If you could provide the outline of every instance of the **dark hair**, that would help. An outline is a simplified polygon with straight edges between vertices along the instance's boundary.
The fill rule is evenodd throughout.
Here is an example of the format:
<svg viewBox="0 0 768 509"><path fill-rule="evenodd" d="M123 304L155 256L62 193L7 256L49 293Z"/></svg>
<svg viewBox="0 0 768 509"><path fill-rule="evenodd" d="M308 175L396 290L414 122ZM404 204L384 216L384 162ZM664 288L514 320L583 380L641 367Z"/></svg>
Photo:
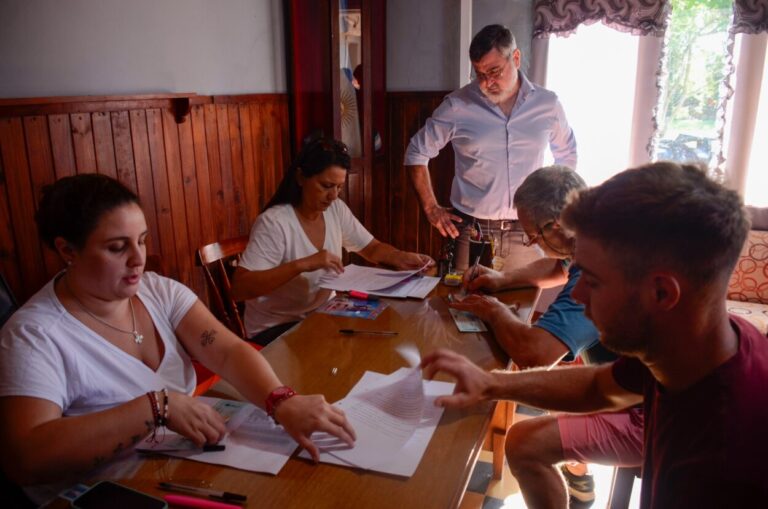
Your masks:
<svg viewBox="0 0 768 509"><path fill-rule="evenodd" d="M35 217L40 237L51 249L55 249L55 239L60 236L79 250L83 247L87 239L105 213L125 204L132 203L139 204L138 197L132 191L116 180L104 175L89 173L62 178L42 189L42 196Z"/></svg>
<svg viewBox="0 0 768 509"><path fill-rule="evenodd" d="M483 56L493 49L497 50L508 58L517 47L515 38L509 29L502 25L495 24L486 26L479 31L473 38L470 45L469 51L470 61L475 62L481 60Z"/></svg>
<svg viewBox="0 0 768 509"><path fill-rule="evenodd" d="M516 209L524 208L530 213L536 223L552 219L558 219L567 199L568 194L572 191L586 188L586 183L578 174L566 166L555 165L537 169L526 178L516 191L513 198L513 204Z"/></svg>
<svg viewBox="0 0 768 509"><path fill-rule="evenodd" d="M577 239L582 235L600 242L621 262L626 276L635 279L658 267L674 270L686 276L690 281L703 286L715 282L727 281L737 260L749 229L749 222L739 194L709 179L706 169L700 166L664 161L650 164L619 173L599 186L573 194L560 217L567 227L575 231Z"/></svg>
<svg viewBox="0 0 768 509"><path fill-rule="evenodd" d="M328 138L321 138L310 139L304 146L296 158L286 171L275 193L264 208L266 210L276 205L288 203L295 206L301 203L301 188L298 183L297 176L298 169L304 177L309 178L322 172L330 166L338 166L347 170L351 170L351 160L345 143Z"/></svg>

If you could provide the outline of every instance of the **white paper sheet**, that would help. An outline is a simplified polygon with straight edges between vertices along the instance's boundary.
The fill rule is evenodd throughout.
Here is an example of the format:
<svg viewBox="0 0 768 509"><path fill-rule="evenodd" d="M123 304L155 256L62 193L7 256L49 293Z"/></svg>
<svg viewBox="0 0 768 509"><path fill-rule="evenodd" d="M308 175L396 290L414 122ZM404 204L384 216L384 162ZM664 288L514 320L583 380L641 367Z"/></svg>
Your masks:
<svg viewBox="0 0 768 509"><path fill-rule="evenodd" d="M201 401L213 407L227 419L228 435L218 443L227 446L224 451L204 452L187 439L175 433L167 431L161 442L155 443L148 437L136 446L136 450L160 453L207 463L224 465L251 471L277 474L297 447L297 443L261 409L249 403L216 398L200 397Z"/></svg>
<svg viewBox="0 0 768 509"><path fill-rule="evenodd" d="M409 477L414 474L423 456L442 415L444 408L434 406L435 397L452 394L455 383L435 381L423 381L424 395L422 413L420 420L414 432L405 444L398 451L389 451L383 456L367 462L369 466L363 468L389 474ZM392 374L388 375L367 371L345 400L360 391L365 391L390 384L392 376L402 376L403 372L412 371L407 368L402 368ZM330 452L320 451L320 461L341 466L354 467L360 466L341 458L337 452ZM302 451L300 457L311 458L306 451ZM358 439L355 448L363 448ZM373 456L373 451L362 451Z"/></svg>
<svg viewBox="0 0 768 509"><path fill-rule="evenodd" d="M405 298L409 297L423 299L431 292L440 281L440 277L424 276L415 275L391 287L382 289L369 291L368 293L374 295L382 297L399 298Z"/></svg>
<svg viewBox="0 0 768 509"><path fill-rule="evenodd" d="M393 271L376 267L365 267L352 264L345 266L343 273L338 274L330 273L320 278L319 286L323 288L339 291L348 291L355 290L369 293L376 290L380 290L392 287L425 269L427 265L416 270L398 271Z"/></svg>

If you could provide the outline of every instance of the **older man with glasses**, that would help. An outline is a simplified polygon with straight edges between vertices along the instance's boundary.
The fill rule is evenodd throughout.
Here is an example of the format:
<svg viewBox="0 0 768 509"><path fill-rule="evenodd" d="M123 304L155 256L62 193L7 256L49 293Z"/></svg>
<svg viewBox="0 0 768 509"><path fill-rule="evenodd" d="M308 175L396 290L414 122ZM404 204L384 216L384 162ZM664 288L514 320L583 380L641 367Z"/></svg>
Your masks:
<svg viewBox="0 0 768 509"><path fill-rule="evenodd" d="M515 193L513 201L523 233L523 245L540 249L547 256L531 263L502 273L482 266L470 268L464 275L464 286L470 293L484 289L493 291L523 286L551 287L565 284L554 301L532 326L518 318L516 313L493 296L471 293L464 299L451 305L458 309L472 312L489 324L497 341L519 367L550 367L569 355L574 357L598 344L599 332L584 312L584 305L573 300L571 293L580 276L580 270L571 263L575 247L574 236L560 225L560 215L569 193L587 187L581 177L567 167L552 166L538 169L526 178ZM634 408L616 414L542 416L513 427L514 443L521 445L508 451L509 466L528 500L541 500L536 491L553 489L537 472L549 472L552 464L567 460L574 462L560 468L567 482L571 500L580 502L579 507L594 500L594 483L584 463L596 463L636 467L642 463L643 418L642 409ZM606 361L616 357L606 352Z"/></svg>
<svg viewBox="0 0 768 509"><path fill-rule="evenodd" d="M530 82L520 69L521 53L510 30L500 25L488 25L476 34L471 43L469 53L474 71L472 82L447 96L421 129L411 140L405 156L405 162L425 213L430 222L443 236L457 239L456 266L461 271L468 266L469 239L471 231L493 239L497 258L507 266L524 264L536 257L535 252L524 249L521 243L520 227L512 202L515 190L526 177L542 164L545 149L549 146L557 164L575 168L577 159L575 137L566 120L563 109L555 94ZM427 165L449 141L455 153L455 170L450 199L452 208L440 206L434 194Z"/></svg>

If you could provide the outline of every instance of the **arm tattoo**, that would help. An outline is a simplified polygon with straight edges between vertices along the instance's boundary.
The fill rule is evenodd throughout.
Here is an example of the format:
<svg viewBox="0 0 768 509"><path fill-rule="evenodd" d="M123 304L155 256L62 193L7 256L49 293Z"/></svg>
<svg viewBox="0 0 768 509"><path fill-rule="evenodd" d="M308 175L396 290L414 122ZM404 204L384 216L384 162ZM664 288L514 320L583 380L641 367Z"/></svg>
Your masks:
<svg viewBox="0 0 768 509"><path fill-rule="evenodd" d="M201 345L204 347L209 345L213 343L215 340L216 333L215 330L211 329L210 331L204 331L201 336Z"/></svg>

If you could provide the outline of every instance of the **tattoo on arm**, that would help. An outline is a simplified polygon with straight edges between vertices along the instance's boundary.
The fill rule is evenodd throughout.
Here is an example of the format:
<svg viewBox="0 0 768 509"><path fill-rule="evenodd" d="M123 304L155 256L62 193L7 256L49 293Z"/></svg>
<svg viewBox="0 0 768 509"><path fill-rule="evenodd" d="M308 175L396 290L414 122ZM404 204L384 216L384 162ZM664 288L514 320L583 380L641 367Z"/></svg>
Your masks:
<svg viewBox="0 0 768 509"><path fill-rule="evenodd" d="M216 333L215 330L211 329L210 331L204 331L201 336L201 345L204 347L209 345L213 343L215 340Z"/></svg>

